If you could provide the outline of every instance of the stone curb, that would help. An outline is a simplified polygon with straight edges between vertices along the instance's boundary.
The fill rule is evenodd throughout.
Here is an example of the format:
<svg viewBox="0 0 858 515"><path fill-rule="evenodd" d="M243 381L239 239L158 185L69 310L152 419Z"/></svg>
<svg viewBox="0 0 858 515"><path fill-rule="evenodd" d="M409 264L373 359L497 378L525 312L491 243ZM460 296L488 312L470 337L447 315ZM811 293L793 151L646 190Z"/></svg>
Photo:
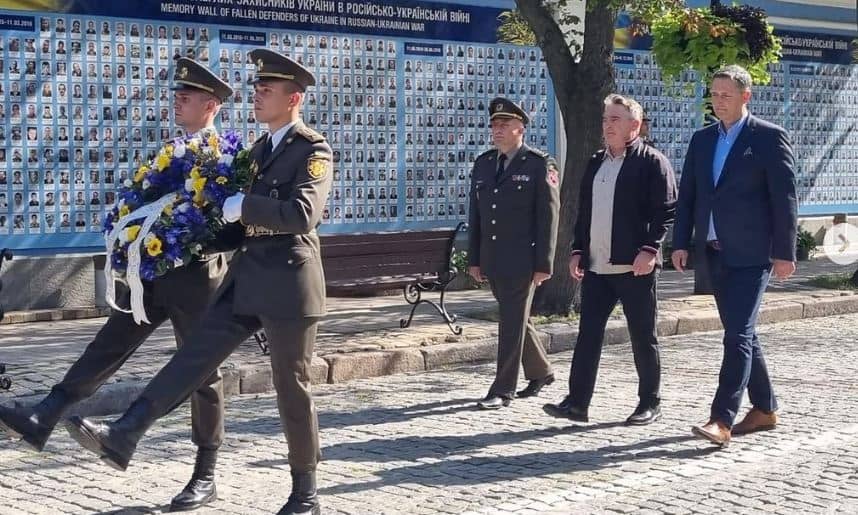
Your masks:
<svg viewBox="0 0 858 515"><path fill-rule="evenodd" d="M338 383L359 379L409 372L416 372L495 360L498 345L494 338L457 343L450 343L385 351L362 351L350 353L333 353L313 358L310 374L312 384ZM760 323L767 324L800 319L839 315L858 312L858 295L844 295L839 297L818 297L807 296L762 307L760 314ZM144 380L107 384L94 395L76 406L71 413L87 416L107 415L123 411L145 388ZM237 366L228 362L221 370L224 378L224 389L227 397L242 394L261 394L273 391L271 367L267 364ZM714 309L680 315L668 315L658 321L659 336L674 336L708 331L721 330L720 319ZM561 324L549 324L539 331L541 342L550 354L573 350L577 329ZM606 329L605 344L615 344L628 342L628 331L624 320L610 320ZM16 399L24 405L39 400L43 394Z"/></svg>
<svg viewBox="0 0 858 515"><path fill-rule="evenodd" d="M58 309L8 312L0 323L2 325L16 324L47 321L76 320L109 316L111 311L110 307L84 307L86 308Z"/></svg>

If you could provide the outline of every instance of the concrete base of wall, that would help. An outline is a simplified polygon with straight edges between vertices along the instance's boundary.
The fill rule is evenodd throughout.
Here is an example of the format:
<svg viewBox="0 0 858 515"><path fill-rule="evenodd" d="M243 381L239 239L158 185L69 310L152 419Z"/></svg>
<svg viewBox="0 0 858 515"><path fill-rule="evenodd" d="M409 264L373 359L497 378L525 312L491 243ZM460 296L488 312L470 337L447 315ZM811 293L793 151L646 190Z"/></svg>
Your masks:
<svg viewBox="0 0 858 515"><path fill-rule="evenodd" d="M42 257L14 257L12 261L5 262L0 273L4 288L0 294L0 299L6 311L83 307L95 305L95 281L93 259L92 255L59 255Z"/></svg>
<svg viewBox="0 0 858 515"><path fill-rule="evenodd" d="M799 219L799 226L813 234L818 244L822 244L824 238L825 232L835 224L835 215L826 215L828 216L808 217L803 217ZM858 216L848 216L844 214L837 217L837 223L847 222L858 227Z"/></svg>
<svg viewBox="0 0 858 515"><path fill-rule="evenodd" d="M45 309L61 309L97 306L104 306L104 282L101 276L104 264L104 254L99 255L61 255L45 257L16 257L10 262L4 263L1 275L4 285L0 298L6 311ZM813 217L802 217L799 221L800 226L814 234L818 243L821 243L826 230L834 224L834 215ZM858 226L858 216L847 216L846 221Z"/></svg>

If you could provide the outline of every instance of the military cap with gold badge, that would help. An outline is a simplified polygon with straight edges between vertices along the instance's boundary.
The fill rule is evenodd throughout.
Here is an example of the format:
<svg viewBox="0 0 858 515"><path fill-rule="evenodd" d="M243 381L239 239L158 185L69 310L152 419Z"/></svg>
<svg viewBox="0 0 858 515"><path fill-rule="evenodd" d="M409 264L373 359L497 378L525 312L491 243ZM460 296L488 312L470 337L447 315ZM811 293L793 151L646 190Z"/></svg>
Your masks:
<svg viewBox="0 0 858 515"><path fill-rule="evenodd" d="M170 89L177 90L197 90L206 92L211 94L223 101L229 98L234 92L230 86L213 73L205 66L189 58L182 57L177 60L176 67L174 74L174 86Z"/></svg>
<svg viewBox="0 0 858 515"><path fill-rule="evenodd" d="M497 118L519 119L525 126L529 123L529 118L525 111L516 104L508 99L501 97L496 97L489 103L490 120Z"/></svg>
<svg viewBox="0 0 858 515"><path fill-rule="evenodd" d="M250 52L250 56L257 69L254 77L249 80L250 85L263 80L286 80L291 81L298 85L302 91L306 90L308 86L314 86L316 82L315 78L312 73L301 65L289 58L277 52L264 48L258 48Z"/></svg>

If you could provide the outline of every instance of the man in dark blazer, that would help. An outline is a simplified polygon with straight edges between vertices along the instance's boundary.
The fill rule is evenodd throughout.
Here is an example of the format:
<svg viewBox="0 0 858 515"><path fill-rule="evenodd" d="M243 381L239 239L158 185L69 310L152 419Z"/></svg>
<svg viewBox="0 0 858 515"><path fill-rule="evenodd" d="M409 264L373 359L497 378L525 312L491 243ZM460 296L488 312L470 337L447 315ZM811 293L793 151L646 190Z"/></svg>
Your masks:
<svg viewBox="0 0 858 515"><path fill-rule="evenodd" d="M639 380L638 405L626 422L630 425L646 425L659 419L661 415L660 383L661 371L657 332L657 276L662 263L661 244L674 217L676 200L676 185L672 166L663 154L643 141L638 133L642 122L642 108L634 99L613 94L606 97L602 126L606 148L592 155L581 184L579 207L569 265L572 278L582 281L580 324L571 367L568 396L558 404L546 404L543 409L550 416L588 422L588 411L595 385L606 325L618 301L622 302L628 325L635 365Z"/></svg>
<svg viewBox="0 0 858 515"><path fill-rule="evenodd" d="M529 315L535 288L551 276L558 228L560 176L553 158L522 143L529 117L519 106L505 98L494 98L489 106L491 128L495 148L480 155L473 165L469 220L469 272L478 282L487 279L498 302L500 315L497 369L496 376L487 396L477 404L480 409L497 409L508 405L515 396L528 397L537 395L543 387L554 382L554 374ZM521 365L529 382L527 387L516 394L515 390Z"/></svg>
<svg viewBox="0 0 858 515"><path fill-rule="evenodd" d="M21 438L35 449L41 451L57 423L71 405L90 396L117 371L145 340L167 320L171 321L179 348L187 343L193 328L226 275L226 255L217 252L237 248L243 238L243 228L238 224L230 224L218 237L206 257L176 269L150 283L144 283L144 306L150 323L138 325L131 314L115 311L65 376L39 404L25 407L0 407L0 427ZM216 499L214 473L217 451L223 440L224 426L224 396L220 371L212 368L192 393L192 440L198 447L196 463L192 478L183 491L172 500L171 508L177 510L193 509ZM213 122L223 103L234 91L204 66L189 59L183 58L176 63L174 110L177 122L189 134L216 134ZM128 294L120 304L127 303Z"/></svg>
<svg viewBox="0 0 858 515"><path fill-rule="evenodd" d="M257 68L254 84L254 109L258 120L268 124L270 132L258 140L250 152L256 170L253 184L247 192L228 198L223 206L226 221L241 220L248 236L230 264L226 279L191 337L151 382L120 419L103 425L74 416L66 426L73 438L113 466L125 470L141 437L155 421L176 407L249 336L263 327L267 333L281 422L288 444L293 490L280 514L320 513L315 472L320 456L317 416L310 390L310 370L318 322L326 310L325 283L317 233L332 180L332 152L324 137L304 124L300 117L306 88L315 84L315 77L298 63L268 49L256 49L249 54Z"/></svg>
<svg viewBox="0 0 858 515"><path fill-rule="evenodd" d="M774 428L777 423L777 403L755 327L760 305L771 274L783 281L795 272L797 205L792 147L785 129L749 114L747 105L751 97L751 76L742 67L732 65L715 72L710 90L714 112L720 121L697 131L691 139L681 178L672 259L676 268L682 271L686 265L693 234L697 257L707 260L717 305L724 329L723 356L718 387L707 424L692 427L693 434L725 447L733 435ZM746 387L753 407L740 423L733 426Z"/></svg>

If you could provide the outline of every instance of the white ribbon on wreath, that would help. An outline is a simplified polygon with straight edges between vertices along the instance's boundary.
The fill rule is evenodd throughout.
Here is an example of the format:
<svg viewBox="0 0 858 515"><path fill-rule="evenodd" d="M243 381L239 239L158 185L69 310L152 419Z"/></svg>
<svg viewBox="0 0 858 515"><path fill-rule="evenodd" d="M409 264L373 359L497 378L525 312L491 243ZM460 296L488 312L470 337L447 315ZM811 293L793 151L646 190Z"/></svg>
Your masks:
<svg viewBox="0 0 858 515"><path fill-rule="evenodd" d="M105 270L106 284L106 301L110 307L120 312L132 314L136 323L141 325L141 322L150 323L146 315L143 298L144 290L140 274L140 267L145 241L153 224L159 219L164 210L176 200L177 194L173 192L165 195L155 202L146 205L121 218L114 226L111 232L105 236L107 255ZM125 280L119 275L113 273L111 256L116 242L130 223L140 219L144 219L141 228L135 240L130 243L128 249L128 260ZM130 309L124 309L117 305L115 285L117 281L126 285L130 291Z"/></svg>

